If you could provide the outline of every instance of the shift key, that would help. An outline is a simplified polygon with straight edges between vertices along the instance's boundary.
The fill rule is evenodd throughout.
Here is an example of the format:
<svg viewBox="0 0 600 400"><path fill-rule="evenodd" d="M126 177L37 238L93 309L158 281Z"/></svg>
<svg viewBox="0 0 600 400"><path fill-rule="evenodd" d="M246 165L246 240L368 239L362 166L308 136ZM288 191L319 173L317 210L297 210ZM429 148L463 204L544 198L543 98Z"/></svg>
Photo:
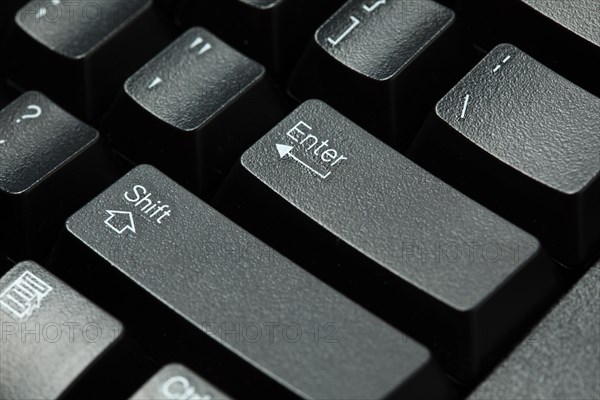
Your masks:
<svg viewBox="0 0 600 400"><path fill-rule="evenodd" d="M417 398L417 393L425 393L426 398L439 398L446 395L444 381L426 349L272 250L154 168L144 165L136 168L66 221L68 232L98 265L97 274L117 272L113 282L126 276L130 282L188 322L187 329L192 330L188 353L203 363L212 362L198 344L224 352L230 361L245 360L252 373L260 376L249 390L256 396L265 394L259 388L277 383L284 392L304 398ZM111 297L125 308L132 293L113 286ZM240 382L247 374L238 367L223 372ZM243 327L244 336L231 334L231 326ZM267 330L266 325L287 327L282 335L281 329ZM315 336L315 326L328 330ZM163 328L150 321L153 330Z"/></svg>

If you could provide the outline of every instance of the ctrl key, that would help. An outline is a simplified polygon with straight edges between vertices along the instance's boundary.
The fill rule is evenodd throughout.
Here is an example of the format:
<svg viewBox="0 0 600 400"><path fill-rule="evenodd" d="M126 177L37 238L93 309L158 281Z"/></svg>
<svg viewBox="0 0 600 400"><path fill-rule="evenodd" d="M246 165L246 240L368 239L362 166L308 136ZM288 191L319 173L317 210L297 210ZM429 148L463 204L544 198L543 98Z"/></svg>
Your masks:
<svg viewBox="0 0 600 400"><path fill-rule="evenodd" d="M169 364L160 370L131 397L131 400L168 400L172 399L199 400L225 400L230 398L200 377L182 365L178 364Z"/></svg>
<svg viewBox="0 0 600 400"><path fill-rule="evenodd" d="M53 399L62 396L105 351L121 337L121 328L119 322L87 300L36 263L30 262L23 262L16 265L0 279L0 326L1 330L0 353L0 399Z"/></svg>

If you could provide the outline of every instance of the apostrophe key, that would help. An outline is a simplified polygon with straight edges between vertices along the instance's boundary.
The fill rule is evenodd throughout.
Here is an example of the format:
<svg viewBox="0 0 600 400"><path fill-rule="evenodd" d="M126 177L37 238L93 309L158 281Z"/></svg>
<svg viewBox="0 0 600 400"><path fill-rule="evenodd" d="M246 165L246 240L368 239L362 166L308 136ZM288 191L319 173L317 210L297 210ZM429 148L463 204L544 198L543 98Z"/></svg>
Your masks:
<svg viewBox="0 0 600 400"><path fill-rule="evenodd" d="M169 35L163 23L155 12L152 0L130 0L126 1L100 0L65 1L61 0L33 0L20 9L14 19L14 24L3 51L11 55L6 58L8 78L15 86L25 89L35 89L45 92L61 105L79 117L89 120L103 112L118 91L119 87L127 76L168 43Z"/></svg>
<svg viewBox="0 0 600 400"><path fill-rule="evenodd" d="M0 111L0 209L7 210L1 218L0 241L0 250L14 259L32 258L41 259L56 238L56 232L67 216L108 185L112 179L112 169L100 144L98 131L71 116L39 92L28 92Z"/></svg>
<svg viewBox="0 0 600 400"><path fill-rule="evenodd" d="M304 267L434 349L455 377L466 381L481 372L502 346L504 339L522 326L523 322L553 291L557 284L555 273L535 238L458 192L378 140L320 101L307 101L247 151L215 200L218 209L266 242Z"/></svg>
<svg viewBox="0 0 600 400"><path fill-rule="evenodd" d="M99 373L91 364L96 364L113 350L109 349L122 337L123 328L120 323L39 265L32 262L21 262L0 278L0 316L2 335L0 343L0 398L13 400L56 399L68 392L85 375ZM102 389L97 388L91 392L85 398L97 398Z"/></svg>
<svg viewBox="0 0 600 400"><path fill-rule="evenodd" d="M182 365L176 364L171 364L164 367L159 371L132 396L131 400L217 400L229 400L229 397L192 371Z"/></svg>
<svg viewBox="0 0 600 400"><path fill-rule="evenodd" d="M286 398L292 395L305 399L344 398L388 399L445 398L448 388L426 349L321 282L250 235L154 168L140 165L70 218L66 225L71 254L82 254L78 266L94 276L94 286L105 279L111 284L111 298L125 299L143 295L146 302L158 301L167 308L154 307L153 319L142 318L140 329L157 330L170 328L171 324L155 324L165 316L161 312L180 316L188 324L176 330L176 337L182 341L190 333L194 338L186 348L186 357L201 364L230 357L220 377L228 379L233 398L242 388L247 398ZM139 314L139 309L129 301L121 301L114 307L124 321ZM288 395L272 397L273 384ZM250 382L243 378L253 373L257 377ZM235 326L249 334L236 334Z"/></svg>
<svg viewBox="0 0 600 400"><path fill-rule="evenodd" d="M600 99L563 78L512 45L503 44L498 46L438 103L430 118L430 122L419 135L410 150L410 156L423 166L472 197L539 237L551 256L567 266L574 267L583 265L600 250Z"/></svg>
<svg viewBox="0 0 600 400"><path fill-rule="evenodd" d="M206 27L243 53L263 64L272 72L281 75L292 69L294 63L300 56L312 33L336 8L343 4L343 0L212 0L207 1L185 0L177 13L182 25L200 25Z"/></svg>
<svg viewBox="0 0 600 400"><path fill-rule="evenodd" d="M489 50L499 43L507 42L514 44L538 60L596 96L600 96L600 80L597 75L600 70L600 1L594 0L556 1L544 0L460 0L461 11L468 22L473 34L472 40Z"/></svg>
<svg viewBox="0 0 600 400"><path fill-rule="evenodd" d="M200 194L208 192L229 169L239 155L255 140L285 115L278 97L267 81L264 68L233 49L203 28L191 28L126 81L120 100L111 115L106 128L114 145L127 157L138 163L151 163L159 167L176 180Z"/></svg>
<svg viewBox="0 0 600 400"><path fill-rule="evenodd" d="M433 1L396 0L382 1L350 0L318 29L305 54L292 76L289 94L302 100L317 98L324 100L345 114L350 116L352 120L390 144L406 145L425 118L428 111L435 103L469 68L460 66L466 62L465 54L456 43L457 29L453 11Z"/></svg>

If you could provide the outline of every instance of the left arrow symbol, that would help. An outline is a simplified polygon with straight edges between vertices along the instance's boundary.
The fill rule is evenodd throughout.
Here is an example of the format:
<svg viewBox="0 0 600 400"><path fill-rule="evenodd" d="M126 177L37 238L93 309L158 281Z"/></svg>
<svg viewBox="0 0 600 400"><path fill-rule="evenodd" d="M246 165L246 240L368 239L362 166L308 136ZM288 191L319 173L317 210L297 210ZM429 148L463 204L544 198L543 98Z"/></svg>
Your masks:
<svg viewBox="0 0 600 400"><path fill-rule="evenodd" d="M132 213L130 212L121 211L105 210L110 216L104 221L106 225L119 234L123 234L125 231L129 230L136 234L136 231Z"/></svg>

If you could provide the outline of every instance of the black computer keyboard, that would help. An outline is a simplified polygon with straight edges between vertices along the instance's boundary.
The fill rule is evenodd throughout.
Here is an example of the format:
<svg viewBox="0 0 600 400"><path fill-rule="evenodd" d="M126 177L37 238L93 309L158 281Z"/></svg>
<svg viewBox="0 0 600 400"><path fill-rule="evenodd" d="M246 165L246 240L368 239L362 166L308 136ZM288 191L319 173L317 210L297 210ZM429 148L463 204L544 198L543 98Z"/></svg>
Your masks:
<svg viewBox="0 0 600 400"><path fill-rule="evenodd" d="M0 15L0 399L168 399L172 400L253 399L600 399L600 0L37 0L1 0Z"/></svg>

